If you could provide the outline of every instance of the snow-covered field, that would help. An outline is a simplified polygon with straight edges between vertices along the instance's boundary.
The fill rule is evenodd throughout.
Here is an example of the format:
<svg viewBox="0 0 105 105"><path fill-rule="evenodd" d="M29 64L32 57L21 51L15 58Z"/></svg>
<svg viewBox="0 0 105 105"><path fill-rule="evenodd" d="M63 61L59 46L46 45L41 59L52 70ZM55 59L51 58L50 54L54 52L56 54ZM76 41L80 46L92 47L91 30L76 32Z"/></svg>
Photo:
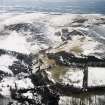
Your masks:
<svg viewBox="0 0 105 105"><path fill-rule="evenodd" d="M21 53L22 54L27 56L33 54L33 55L37 54L37 55L41 54L38 52L42 51L42 52L47 49L46 53L54 53L58 52L63 51L74 54L76 58L77 57L90 56L94 56L100 59L101 59L105 58L105 23L105 16L100 14L63 14L59 15L57 14L39 13L35 12L37 13L1 13L0 16L0 49L2 49L6 51L13 51L19 54ZM16 56L12 56L12 54L2 54L1 52L0 59L0 71L1 75L0 86L0 94L4 96L8 96L9 97L11 95L10 88L21 89L27 89L34 88L34 85L29 77L30 73L27 68L28 68L28 64L26 64L27 60L24 58L26 62L22 59L17 58L17 54ZM69 68L67 72L62 77L62 83L66 85L68 84L73 86L82 88L83 82L83 76L84 78L83 70L81 70L77 68ZM89 71L88 76L88 86L98 86L105 85L105 68L99 67L89 67L88 70ZM71 102L71 98L69 97L64 97L60 97L59 105L70 105L66 102ZM32 100L32 94L29 90L28 92L23 94L23 96L27 97ZM52 77L51 73L47 70L47 75L49 79L55 83L54 79ZM32 68L36 69L37 68L34 63ZM22 69L26 70L25 72L21 71ZM80 102L80 98L76 102ZM61 56L61 60L63 61L63 59ZM17 66L22 66L23 68L19 67ZM18 69L19 73L17 73L16 69L17 71ZM41 101L41 96L39 96L39 97ZM44 67L47 65L48 67L47 63ZM55 66L54 63L53 66Z"/></svg>
<svg viewBox="0 0 105 105"><path fill-rule="evenodd" d="M92 96L88 98L89 97L85 97L81 96L76 98L75 97L61 96L60 98L59 105L72 105L76 104L77 105L81 105L81 103L87 105L101 105L99 104L104 105L104 98L105 96L104 95L100 96L96 95L97 96ZM82 98L82 99L81 100L81 98ZM90 100L91 100L91 101L90 102ZM101 101L100 102L100 100L101 100Z"/></svg>
<svg viewBox="0 0 105 105"><path fill-rule="evenodd" d="M57 32L61 32L63 28L64 29L67 28L68 30L68 32L72 32L74 30L80 31L82 33L87 36L83 36L77 35L71 36L72 38L72 40L70 40L65 44L61 46L57 49L55 49L55 52L60 51L72 52L73 53L80 56L81 54L86 55L94 55L98 57L103 57L104 49L103 50L104 46L100 41L94 39L94 36L91 35L92 27L96 27L98 28L97 24L100 24L102 28L104 26L103 22L105 21L105 16L100 14L66 14L58 15L43 13L2 13L0 16L0 49L4 49L12 51L14 51L25 54L36 53L42 49L46 49L50 47L56 48L57 47L62 44L61 36L57 35L54 34ZM97 33L96 36L100 34L99 40L101 39L105 39L104 38L103 34L101 38L101 36L100 27L99 30L100 31L92 29ZM6 58L5 56L3 59L1 55L0 59L4 61L5 61L5 59L10 63L12 64L12 61L8 61L9 57ZM8 65L4 66L3 65L1 61L1 71L4 67L4 70L7 70L6 67ZM24 23L23 28L20 28L22 23L23 25ZM103 33L105 32L104 28L101 29L103 29L102 32ZM74 74L77 76L80 74L76 73ZM24 26L28 24L30 25L27 27ZM36 29L32 32L32 28ZM97 55L97 53L101 55L102 56ZM24 27L29 29L27 29L25 30ZM78 47L80 49L75 49ZM74 77L75 78L76 77L72 76L70 78ZM17 29L14 29L14 27L17 28ZM103 47L98 47L98 46L102 46ZM75 51L78 50L80 51ZM90 30L90 34L89 32Z"/></svg>
<svg viewBox="0 0 105 105"><path fill-rule="evenodd" d="M84 74L83 76L83 71L78 69L74 69L70 68L71 69L67 72L66 73L64 77L63 78L62 82L67 85L67 84L71 85L75 87L79 87L82 88L83 82L83 78Z"/></svg>
<svg viewBox="0 0 105 105"><path fill-rule="evenodd" d="M24 13L16 14L11 13L3 14L3 12L0 16L0 31L1 29L0 38L0 48L11 50L18 52L25 53L31 53L32 51L36 52L40 50L41 49L45 49L51 46L53 47L58 45L63 42L62 41L60 37L55 35L55 32L61 31L64 28L68 28L69 32L72 30L78 30L91 31L88 27L88 26L91 27L95 25L96 24L102 24L103 21L104 20L100 20L105 18L105 16L104 15L94 14L87 15L71 14L55 15L40 13L30 13L28 14ZM37 30L40 32L36 33L38 32L31 32L31 29L30 29L26 32L22 29L21 28L19 33L15 30L11 30L5 29L6 26L11 27L11 25L17 26L15 25L18 24L26 24L24 23L28 24L27 23L31 25ZM97 42L87 41L81 46L83 46L82 48L86 49L84 52L84 54L92 53L94 48L97 44ZM79 42L77 40L79 39L74 37L74 41L70 43L73 44L75 41L78 45ZM29 43L28 39L31 40L33 39L34 37L34 41L32 41ZM39 39L38 39L40 36L41 34L41 38ZM101 25L101 27L105 27L102 25ZM5 37L3 37L4 35L2 34L5 34ZM39 27L43 27L42 29ZM103 32L105 31L103 28ZM30 25L29 29L31 27ZM38 35L37 36L37 37L34 36ZM98 28L97 25L96 27ZM20 27L15 27L18 28ZM82 21L84 22L81 22Z"/></svg>
<svg viewBox="0 0 105 105"><path fill-rule="evenodd" d="M12 71L10 69L9 71L9 66L11 66L15 60L16 62L17 60L15 57L7 55L3 55L1 56L0 57L0 71L1 71L8 74L13 75Z"/></svg>
<svg viewBox="0 0 105 105"><path fill-rule="evenodd" d="M88 70L89 71L88 76L88 86L105 86L105 68L99 67L89 67Z"/></svg>
<svg viewBox="0 0 105 105"><path fill-rule="evenodd" d="M29 78L24 79L20 80L17 79L13 77L7 77L9 78L5 78L1 81L0 86L0 94L7 97L10 97L11 93L10 88L14 89L18 88L16 89L27 89L34 88L34 86ZM15 87L16 86L18 87Z"/></svg>
<svg viewBox="0 0 105 105"><path fill-rule="evenodd" d="M88 67L88 85L89 87L94 86L105 86L105 68L103 67ZM79 70L77 67L77 69L73 69L71 68L67 71L69 72L65 72L67 73L63 76L62 81L64 84L68 84L73 86L76 87L81 87L82 89L83 83L83 76L84 78L83 70Z"/></svg>

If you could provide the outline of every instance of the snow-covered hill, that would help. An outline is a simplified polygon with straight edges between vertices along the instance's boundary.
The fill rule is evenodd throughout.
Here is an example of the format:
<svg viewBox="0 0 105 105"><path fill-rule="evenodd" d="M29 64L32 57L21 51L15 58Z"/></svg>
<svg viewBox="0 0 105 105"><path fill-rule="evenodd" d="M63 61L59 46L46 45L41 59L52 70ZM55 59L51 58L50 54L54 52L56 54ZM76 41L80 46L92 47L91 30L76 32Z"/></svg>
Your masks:
<svg viewBox="0 0 105 105"><path fill-rule="evenodd" d="M41 105L58 105L58 103L61 105L67 105L65 101L70 100L67 96L61 96L60 92L54 89L53 85L57 87L56 83L62 84L66 87L68 85L73 86L79 88L83 88L84 74L83 70L85 66L88 67L88 71L89 71L88 75L89 77L88 86L96 86L105 85L104 74L105 76L105 28L104 30L105 24L105 16L100 14L62 14L56 15L58 14L38 13L2 13L0 16L0 95L4 97L10 98L10 99L14 104L7 104L8 105L15 105L15 104L22 105L34 105L32 104ZM58 100L60 96L60 101Z"/></svg>

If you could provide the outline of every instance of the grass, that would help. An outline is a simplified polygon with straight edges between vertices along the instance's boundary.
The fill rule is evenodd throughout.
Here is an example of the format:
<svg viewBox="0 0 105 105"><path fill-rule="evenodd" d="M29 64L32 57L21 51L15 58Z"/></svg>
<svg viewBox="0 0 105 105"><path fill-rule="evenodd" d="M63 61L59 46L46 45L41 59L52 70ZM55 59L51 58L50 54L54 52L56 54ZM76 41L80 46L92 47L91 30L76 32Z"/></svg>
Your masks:
<svg viewBox="0 0 105 105"><path fill-rule="evenodd" d="M81 37L83 38L80 38L80 42L84 42L86 38L85 37Z"/></svg>
<svg viewBox="0 0 105 105"><path fill-rule="evenodd" d="M68 68L60 65L57 65L55 61L56 60L50 59L49 59L46 55L44 58L43 56L43 61L45 65L48 64L46 65L51 65L52 67L50 70L51 73L53 78L54 78L55 81L60 81L60 77L64 75L66 75L64 74L68 71L67 70L66 68Z"/></svg>
<svg viewBox="0 0 105 105"><path fill-rule="evenodd" d="M55 65L56 63L54 59L49 59L47 56L47 55L43 56L42 55L41 59L45 66L46 65Z"/></svg>
<svg viewBox="0 0 105 105"><path fill-rule="evenodd" d="M52 67L50 70L53 78L54 78L55 81L60 81L58 82L62 81L60 79L61 76L64 76L67 71L67 67L59 65L56 64L55 60L51 59L49 59L46 55L43 59L44 63L48 65L51 65Z"/></svg>
<svg viewBox="0 0 105 105"><path fill-rule="evenodd" d="M78 54L82 53L83 51L81 47L79 46L75 46L73 47L72 47L70 51L74 52Z"/></svg>
<svg viewBox="0 0 105 105"><path fill-rule="evenodd" d="M65 75L67 71L66 67L58 65L57 65L51 69L51 71L52 75L55 80L60 82L61 81L60 77Z"/></svg>

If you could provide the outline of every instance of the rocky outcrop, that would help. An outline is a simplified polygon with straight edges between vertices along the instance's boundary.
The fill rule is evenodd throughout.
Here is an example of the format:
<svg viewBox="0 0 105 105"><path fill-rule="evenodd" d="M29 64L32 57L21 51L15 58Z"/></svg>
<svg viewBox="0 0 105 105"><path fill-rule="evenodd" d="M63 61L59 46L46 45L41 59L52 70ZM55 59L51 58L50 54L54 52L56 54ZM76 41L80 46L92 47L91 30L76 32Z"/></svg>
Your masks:
<svg viewBox="0 0 105 105"><path fill-rule="evenodd" d="M6 30L9 30L14 31L14 30L19 32L20 31L31 31L31 32L35 31L34 28L34 26L32 24L28 23L20 23L18 24L14 24L6 26L5 27Z"/></svg>
<svg viewBox="0 0 105 105"><path fill-rule="evenodd" d="M37 71L35 72L37 73L30 75L30 77L32 81L35 86L44 86L53 84L53 83L50 79L49 81L48 74L46 73L47 72L43 70L39 70Z"/></svg>
<svg viewBox="0 0 105 105"><path fill-rule="evenodd" d="M54 59L55 60L57 64L59 64L67 66L78 66L76 67L80 66L80 67L85 65L90 66L95 66L93 67L97 66L96 67L100 66L101 67L105 67L105 59L100 59L94 56L88 56L74 57L76 56L70 53L68 53L64 51L56 53L47 53L49 59Z"/></svg>
<svg viewBox="0 0 105 105"><path fill-rule="evenodd" d="M0 70L0 90L1 88L0 92L1 96L4 91L7 91L7 95L9 91L10 92L10 96L12 100L10 100L8 101L8 105L43 105L58 105L59 97L59 92L54 91L56 90L50 88L50 87L48 86L53 85L52 79L51 81L48 77L48 75L45 70L41 70L39 65L38 67L38 63L40 63L36 60L39 58L35 55L27 55L11 51L2 50L1 48L0 53L0 57L5 55L5 56L9 57L8 56L16 58L11 65L8 65L7 69L9 70L7 71L13 74L7 74L9 73ZM33 63L37 65L36 68L37 69L35 73L33 73L33 69L32 67ZM6 79L8 79L8 83L7 81ZM6 83L5 84L5 85L2 84ZM34 59L34 63L33 61ZM0 66L1 68L1 64ZM5 66L4 64L3 66ZM8 90L5 90L6 89Z"/></svg>
<svg viewBox="0 0 105 105"><path fill-rule="evenodd" d="M70 32L68 28L62 28L61 32L59 31L55 33L55 35L60 36L61 36L62 41L72 40L72 37L77 35L82 36L86 36L86 34L84 33L87 33L82 30L75 29L71 31Z"/></svg>
<svg viewBox="0 0 105 105"><path fill-rule="evenodd" d="M54 91L48 87L47 86L43 87L45 86L41 87L37 87L33 89L23 90L17 90L19 91L15 90L11 90L12 95L11 93L13 99L17 100L17 102L15 103L15 102L12 102L12 104L11 105L17 105L20 103L20 105L24 105L25 104L26 105L26 103L29 105L43 105L41 104L48 105L58 105L59 97L59 95ZM30 93L32 94L29 94ZM13 103L14 103L16 104L14 104Z"/></svg>

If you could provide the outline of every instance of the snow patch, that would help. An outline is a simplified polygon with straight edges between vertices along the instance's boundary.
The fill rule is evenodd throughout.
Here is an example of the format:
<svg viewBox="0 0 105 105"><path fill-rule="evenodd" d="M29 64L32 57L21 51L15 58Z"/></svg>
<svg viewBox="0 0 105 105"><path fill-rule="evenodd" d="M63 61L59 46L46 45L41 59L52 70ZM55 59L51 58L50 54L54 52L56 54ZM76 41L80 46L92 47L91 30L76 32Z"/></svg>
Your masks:
<svg viewBox="0 0 105 105"><path fill-rule="evenodd" d="M65 75L62 80L63 83L66 84L73 85L75 87L81 87L82 89L83 81L83 77L84 75L82 70L77 70L79 69L73 70L75 69L70 69Z"/></svg>
<svg viewBox="0 0 105 105"><path fill-rule="evenodd" d="M15 88L20 89L27 89L34 88L34 86L29 78L21 79L23 80L18 80L14 77L8 77L6 78L5 78L1 81L0 86L0 94L4 96L8 96L7 97L11 95L10 88L15 89Z"/></svg>
<svg viewBox="0 0 105 105"><path fill-rule="evenodd" d="M88 77L89 75L88 80L88 86L101 86L105 85L105 68L100 67L96 67L92 68L94 67L89 67L88 70L88 74L89 72Z"/></svg>
<svg viewBox="0 0 105 105"><path fill-rule="evenodd" d="M23 53L28 54L30 53L30 46L26 41L25 37L22 36L15 32L12 32L11 34L3 39L0 40L0 48L3 49L10 50L11 51L15 51L21 53L25 54Z"/></svg>
<svg viewBox="0 0 105 105"><path fill-rule="evenodd" d="M1 55L0 58L0 71L2 71L9 74L13 75L12 71L9 69L9 66L11 66L15 60L16 62L17 60L15 57L7 55Z"/></svg>

